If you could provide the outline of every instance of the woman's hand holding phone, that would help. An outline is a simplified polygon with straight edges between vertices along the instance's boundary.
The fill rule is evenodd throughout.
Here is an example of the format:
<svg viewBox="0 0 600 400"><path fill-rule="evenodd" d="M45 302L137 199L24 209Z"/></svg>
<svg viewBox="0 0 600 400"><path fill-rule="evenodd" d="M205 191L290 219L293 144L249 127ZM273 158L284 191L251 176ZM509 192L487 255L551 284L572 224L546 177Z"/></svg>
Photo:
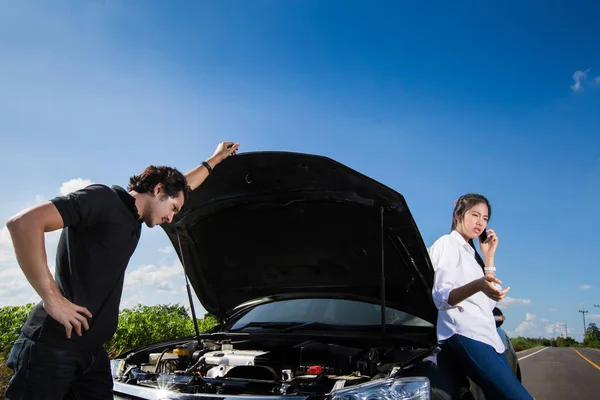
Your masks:
<svg viewBox="0 0 600 400"><path fill-rule="evenodd" d="M498 238L494 230L490 229L485 232L485 231L479 236L480 244L480 248L485 261L493 258L498 245ZM487 238L483 238L486 240L482 240L482 236L487 236Z"/></svg>

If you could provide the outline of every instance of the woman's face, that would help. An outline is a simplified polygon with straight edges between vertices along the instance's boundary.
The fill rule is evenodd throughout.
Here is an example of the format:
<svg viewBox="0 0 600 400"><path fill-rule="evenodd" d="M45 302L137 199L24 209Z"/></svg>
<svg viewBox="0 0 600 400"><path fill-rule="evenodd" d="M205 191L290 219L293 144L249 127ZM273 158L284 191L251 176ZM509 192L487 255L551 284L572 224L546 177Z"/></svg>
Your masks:
<svg viewBox="0 0 600 400"><path fill-rule="evenodd" d="M466 212L462 220L457 223L457 231L462 234L463 237L471 239L477 238L487 227L488 215L488 208L485 202L477 204L467 211Z"/></svg>

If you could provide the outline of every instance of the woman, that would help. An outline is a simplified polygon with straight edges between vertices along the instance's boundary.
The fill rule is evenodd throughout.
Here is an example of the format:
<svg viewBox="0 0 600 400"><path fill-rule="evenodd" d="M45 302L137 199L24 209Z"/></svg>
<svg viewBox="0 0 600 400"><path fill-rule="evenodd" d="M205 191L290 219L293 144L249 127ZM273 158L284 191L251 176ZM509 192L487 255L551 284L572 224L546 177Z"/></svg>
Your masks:
<svg viewBox="0 0 600 400"><path fill-rule="evenodd" d="M486 230L491 213L490 204L484 196L476 194L467 194L459 198L455 204L451 233L443 236L437 240L429 250L435 273L434 277L433 298L439 311L437 325L437 339L444 349L448 349L464 371L483 391L487 399L532 399L510 369L505 353L505 347L496 329L494 316L492 311L496 305L506 294L510 288L502 290L501 283L495 276L494 257L499 239L493 230ZM478 255L473 241L485 232L488 237L480 246L483 259Z"/></svg>

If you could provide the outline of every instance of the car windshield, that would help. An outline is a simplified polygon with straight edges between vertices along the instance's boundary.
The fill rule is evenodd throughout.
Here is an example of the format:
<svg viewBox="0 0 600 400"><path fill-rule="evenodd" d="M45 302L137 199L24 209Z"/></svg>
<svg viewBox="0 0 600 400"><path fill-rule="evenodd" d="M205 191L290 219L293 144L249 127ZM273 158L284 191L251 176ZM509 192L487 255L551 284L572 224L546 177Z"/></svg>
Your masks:
<svg viewBox="0 0 600 400"><path fill-rule="evenodd" d="M374 304L350 300L310 298L312 299L296 299L279 301L258 305L239 319L231 326L230 330L240 330L250 327L266 327L283 328L296 325L315 326L323 325L346 326L381 326L381 306ZM434 327L431 323L402 311L386 308L386 324L397 326Z"/></svg>

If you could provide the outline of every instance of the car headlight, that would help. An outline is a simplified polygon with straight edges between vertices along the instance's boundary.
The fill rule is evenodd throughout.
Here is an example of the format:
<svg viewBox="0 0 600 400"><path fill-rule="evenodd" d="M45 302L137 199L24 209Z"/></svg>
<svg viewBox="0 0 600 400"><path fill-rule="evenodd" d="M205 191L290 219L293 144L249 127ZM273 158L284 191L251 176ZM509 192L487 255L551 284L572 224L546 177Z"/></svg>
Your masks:
<svg viewBox="0 0 600 400"><path fill-rule="evenodd" d="M422 400L430 400L430 382L428 378L424 377L407 377L403 378L390 378L378 380L350 387L332 391L330 395L330 400Z"/></svg>
<svg viewBox="0 0 600 400"><path fill-rule="evenodd" d="M113 359L115 360L110 360L110 365L111 373L113 378L117 378L121 376L123 374L125 367L125 360L121 359Z"/></svg>

